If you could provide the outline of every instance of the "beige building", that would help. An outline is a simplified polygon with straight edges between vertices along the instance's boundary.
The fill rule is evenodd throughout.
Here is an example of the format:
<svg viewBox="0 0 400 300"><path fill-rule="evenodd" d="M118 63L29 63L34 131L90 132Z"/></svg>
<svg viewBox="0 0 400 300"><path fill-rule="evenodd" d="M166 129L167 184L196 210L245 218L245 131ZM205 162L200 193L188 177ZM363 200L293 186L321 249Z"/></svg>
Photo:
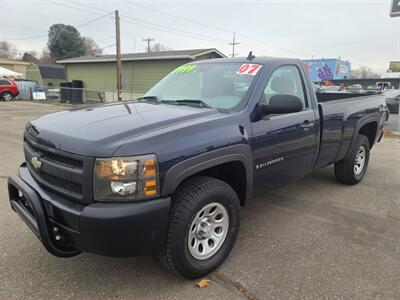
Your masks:
<svg viewBox="0 0 400 300"><path fill-rule="evenodd" d="M0 67L2 67L13 71L18 73L22 74L22 78L26 78L27 70L27 69L30 64L29 62L20 61L16 60L12 60L5 58L0 58Z"/></svg>

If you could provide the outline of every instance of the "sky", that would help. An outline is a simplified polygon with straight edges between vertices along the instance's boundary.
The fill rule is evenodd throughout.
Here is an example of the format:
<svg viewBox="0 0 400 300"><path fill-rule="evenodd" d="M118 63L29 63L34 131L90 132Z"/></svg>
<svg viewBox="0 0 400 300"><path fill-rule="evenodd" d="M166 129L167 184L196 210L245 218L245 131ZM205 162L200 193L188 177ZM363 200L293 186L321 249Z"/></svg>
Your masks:
<svg viewBox="0 0 400 300"><path fill-rule="evenodd" d="M389 60L400 60L400 17L390 19L389 12L392 0L317 0L201 1L189 1L78 0L0 0L0 39L12 43L20 52L34 50L41 52L46 45L48 28L53 24L62 23L77 26L82 35L92 37L107 54L115 54L115 26L114 11L118 10L121 17L121 43L122 53L144 52L146 44L143 39L149 37L169 48L177 50L185 49L216 48L228 56L232 53L232 39L235 31L237 45L234 51L241 56L246 56L251 49L256 56L272 56L305 58L339 58L350 61L354 69L364 64L377 72L385 72L389 65Z"/></svg>

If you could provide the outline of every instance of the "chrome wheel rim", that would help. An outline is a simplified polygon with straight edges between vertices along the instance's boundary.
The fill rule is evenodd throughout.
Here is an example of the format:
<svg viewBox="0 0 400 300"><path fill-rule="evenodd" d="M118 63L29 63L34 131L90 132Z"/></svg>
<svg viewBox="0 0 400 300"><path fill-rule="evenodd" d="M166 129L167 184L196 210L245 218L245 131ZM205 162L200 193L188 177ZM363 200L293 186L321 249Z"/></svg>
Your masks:
<svg viewBox="0 0 400 300"><path fill-rule="evenodd" d="M3 99L6 101L8 101L12 100L12 95L10 93L6 93L3 95Z"/></svg>
<svg viewBox="0 0 400 300"><path fill-rule="evenodd" d="M195 259L204 260L213 256L222 246L226 238L229 228L229 216L225 207L221 204L217 202L213 202L202 207L195 216L189 228L188 241L188 246L190 253Z"/></svg>
<svg viewBox="0 0 400 300"><path fill-rule="evenodd" d="M365 164L366 156L366 150L364 146L361 146L358 151L355 158L354 172L356 176L360 175L363 170Z"/></svg>

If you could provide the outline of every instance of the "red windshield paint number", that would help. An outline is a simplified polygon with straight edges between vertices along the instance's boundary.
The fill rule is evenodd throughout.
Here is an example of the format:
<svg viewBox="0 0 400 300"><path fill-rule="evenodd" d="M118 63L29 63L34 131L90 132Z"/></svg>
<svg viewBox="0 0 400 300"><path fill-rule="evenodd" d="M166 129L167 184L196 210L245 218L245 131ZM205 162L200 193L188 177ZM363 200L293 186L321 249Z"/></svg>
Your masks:
<svg viewBox="0 0 400 300"><path fill-rule="evenodd" d="M256 75L259 70L260 70L261 66L260 64L243 64L239 69L237 72L237 74L244 75L252 75L252 76Z"/></svg>

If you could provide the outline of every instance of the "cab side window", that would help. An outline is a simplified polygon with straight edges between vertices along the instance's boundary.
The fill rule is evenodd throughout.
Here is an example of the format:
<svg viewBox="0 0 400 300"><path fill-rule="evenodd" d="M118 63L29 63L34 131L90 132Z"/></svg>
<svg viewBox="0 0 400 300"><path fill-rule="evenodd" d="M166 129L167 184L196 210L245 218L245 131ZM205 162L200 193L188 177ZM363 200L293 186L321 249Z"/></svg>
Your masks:
<svg viewBox="0 0 400 300"><path fill-rule="evenodd" d="M271 96L278 94L289 94L294 95L300 98L303 103L303 107L308 108L308 102L305 94L304 87L300 72L296 66L292 65L278 67L272 74L264 90L263 96L261 101L268 104Z"/></svg>

